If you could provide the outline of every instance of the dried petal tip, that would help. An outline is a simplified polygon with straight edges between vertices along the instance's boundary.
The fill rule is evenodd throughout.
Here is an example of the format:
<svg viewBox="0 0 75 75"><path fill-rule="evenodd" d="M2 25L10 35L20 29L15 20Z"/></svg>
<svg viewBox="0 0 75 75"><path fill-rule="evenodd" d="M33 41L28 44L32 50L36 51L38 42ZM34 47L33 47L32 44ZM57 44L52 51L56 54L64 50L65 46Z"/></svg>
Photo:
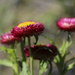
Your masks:
<svg viewBox="0 0 75 75"><path fill-rule="evenodd" d="M31 51L34 59L43 60L47 60L52 59L56 56L58 51L56 47L50 44L45 44L47 45L31 45ZM25 56L29 57L29 50L28 46L24 48Z"/></svg>
<svg viewBox="0 0 75 75"><path fill-rule="evenodd" d="M10 32L5 33L7 34L2 34L0 38L1 45L2 44L7 44L5 45L14 44L16 40L18 42L19 42L23 39L21 38L17 38L13 36Z"/></svg>
<svg viewBox="0 0 75 75"><path fill-rule="evenodd" d="M44 29L44 25L42 23L31 21L28 21L21 23L14 27L11 31L12 34L16 37L26 37L30 36L37 35L41 34Z"/></svg>
<svg viewBox="0 0 75 75"><path fill-rule="evenodd" d="M56 24L57 24L57 26L60 30L69 31L75 31L75 18L62 18L58 20Z"/></svg>

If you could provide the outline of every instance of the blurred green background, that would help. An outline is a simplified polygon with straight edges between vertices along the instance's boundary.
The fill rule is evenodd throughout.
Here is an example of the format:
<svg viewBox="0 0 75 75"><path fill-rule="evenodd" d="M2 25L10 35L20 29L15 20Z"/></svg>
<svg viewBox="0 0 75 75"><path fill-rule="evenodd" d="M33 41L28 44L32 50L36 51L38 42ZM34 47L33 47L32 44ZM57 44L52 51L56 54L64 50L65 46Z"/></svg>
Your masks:
<svg viewBox="0 0 75 75"><path fill-rule="evenodd" d="M75 17L75 0L0 0L0 36L3 33L5 33L9 31L15 26L20 23L28 20L37 21L38 21L44 24L45 28L44 32L42 33L45 35L51 38L60 46L61 46L63 40L61 39L66 39L67 35L67 32L60 32L59 36L56 35L57 30L58 30L56 26L56 21L61 18L64 17ZM4 66L0 66L0 75L13 75L11 69ZM67 59L73 56L75 56L74 48L75 44L75 39L74 41L75 35L74 33L72 33L73 39L72 37L73 43L70 48L71 50L72 48L72 53L68 57ZM49 43L49 41L43 37L41 35L38 42L39 45L39 43L44 44ZM2 52L0 52L0 58L3 59L7 58L6 54L5 54ZM34 73L36 74L34 75L37 75L38 71L37 73L38 67L38 63L37 66L35 64L34 66L36 69ZM71 75L73 73L75 74L75 72L70 71L70 72L66 74ZM19 50L18 53L17 53L20 58L21 53L20 55L20 50L18 49ZM36 41L34 40L32 36L32 43ZM54 72L55 75L56 75L56 71L55 73L56 69ZM0 46L4 46L2 45L0 44ZM36 63L36 61L33 62ZM55 66L54 67L55 69Z"/></svg>

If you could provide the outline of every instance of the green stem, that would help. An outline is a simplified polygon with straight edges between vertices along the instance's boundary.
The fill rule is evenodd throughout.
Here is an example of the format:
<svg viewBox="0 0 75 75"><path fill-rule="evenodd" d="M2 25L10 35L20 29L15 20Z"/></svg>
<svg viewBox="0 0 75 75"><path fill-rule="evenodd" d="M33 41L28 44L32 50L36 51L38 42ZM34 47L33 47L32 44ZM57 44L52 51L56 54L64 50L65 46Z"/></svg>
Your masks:
<svg viewBox="0 0 75 75"><path fill-rule="evenodd" d="M24 53L25 41L25 37L21 42L21 48L23 60L24 61L26 62L26 57Z"/></svg>
<svg viewBox="0 0 75 75"><path fill-rule="evenodd" d="M42 60L39 60L39 75L42 75L41 71L42 63L41 65Z"/></svg>
<svg viewBox="0 0 75 75"><path fill-rule="evenodd" d="M26 37L25 39L25 36L21 42L21 49L22 57L22 61L19 61L18 63L20 67L21 71L22 70L22 66L23 68L22 63L23 62L27 63L26 62L26 57L24 53L25 41Z"/></svg>
<svg viewBox="0 0 75 75"><path fill-rule="evenodd" d="M39 75L41 75L40 70L41 66L40 68L41 64L40 66L41 61L39 59Z"/></svg>
<svg viewBox="0 0 75 75"><path fill-rule="evenodd" d="M63 75L62 67L63 69L63 67L61 63L59 63L60 65L58 67L58 75Z"/></svg>
<svg viewBox="0 0 75 75"><path fill-rule="evenodd" d="M50 67L48 75L52 75L52 61L49 61Z"/></svg>
<svg viewBox="0 0 75 75"><path fill-rule="evenodd" d="M12 44L13 52L15 57L14 61L15 60L13 64L15 69L14 71L13 69L14 75L19 75L18 66L16 54L16 48L15 43L13 46Z"/></svg>
<svg viewBox="0 0 75 75"><path fill-rule="evenodd" d="M18 66L17 61L14 65L15 70L13 70L14 75L19 75Z"/></svg>
<svg viewBox="0 0 75 75"><path fill-rule="evenodd" d="M69 32L68 31L68 36L67 41L70 42L71 37L71 33Z"/></svg>
<svg viewBox="0 0 75 75"><path fill-rule="evenodd" d="M24 50L26 38L24 38L21 42L21 46L22 58L23 58L21 62L19 64L20 67L23 72L23 75L29 75L29 72L27 64L26 57L24 53Z"/></svg>
<svg viewBox="0 0 75 75"><path fill-rule="evenodd" d="M61 57L63 58L60 58L60 64L59 62L60 65L58 67L58 71L59 75L65 75L64 71L63 73L64 67L66 68L66 66L64 64L65 57Z"/></svg>
<svg viewBox="0 0 75 75"><path fill-rule="evenodd" d="M33 59L31 51L31 47L30 44L31 46L30 41L30 37L28 37L28 44L29 48L30 60L30 65L31 75L33 75Z"/></svg>

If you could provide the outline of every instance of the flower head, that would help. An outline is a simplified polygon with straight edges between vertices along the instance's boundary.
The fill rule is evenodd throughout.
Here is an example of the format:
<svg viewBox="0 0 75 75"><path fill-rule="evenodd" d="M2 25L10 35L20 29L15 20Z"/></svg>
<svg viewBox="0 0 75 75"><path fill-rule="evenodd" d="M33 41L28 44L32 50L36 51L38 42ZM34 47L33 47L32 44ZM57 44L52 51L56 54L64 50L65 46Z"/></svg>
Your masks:
<svg viewBox="0 0 75 75"><path fill-rule="evenodd" d="M56 24L57 24L57 26L60 30L69 31L75 31L75 18L62 18L58 20Z"/></svg>
<svg viewBox="0 0 75 75"><path fill-rule="evenodd" d="M44 29L44 27L42 23L31 21L28 21L21 23L14 27L11 31L12 34L17 37L26 37L30 36L37 35L41 34Z"/></svg>
<svg viewBox="0 0 75 75"><path fill-rule="evenodd" d="M56 47L50 44L45 44L47 45L31 45L31 49L32 55L34 59L43 60L41 59L47 60L52 59L56 56L58 51ZM24 48L25 55L28 57L29 57L29 47L28 46Z"/></svg>
<svg viewBox="0 0 75 75"><path fill-rule="evenodd" d="M1 44L5 44L9 45L10 44L14 44L16 40L18 42L22 40L21 38L17 38L13 36L10 32L5 33L7 34L3 34L0 36L0 40Z"/></svg>

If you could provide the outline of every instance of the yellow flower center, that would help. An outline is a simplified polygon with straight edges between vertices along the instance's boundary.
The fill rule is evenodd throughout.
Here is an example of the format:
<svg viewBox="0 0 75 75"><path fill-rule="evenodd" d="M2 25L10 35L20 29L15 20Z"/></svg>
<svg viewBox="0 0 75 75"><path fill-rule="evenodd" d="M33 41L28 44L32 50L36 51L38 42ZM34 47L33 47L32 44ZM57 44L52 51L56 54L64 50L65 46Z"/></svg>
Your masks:
<svg viewBox="0 0 75 75"><path fill-rule="evenodd" d="M63 23L65 27L69 27L73 24L69 23L71 24L65 23Z"/></svg>
<svg viewBox="0 0 75 75"><path fill-rule="evenodd" d="M47 47L45 45L41 44L39 45L35 45L35 47Z"/></svg>
<svg viewBox="0 0 75 75"><path fill-rule="evenodd" d="M35 24L37 23L30 21L25 22L21 23L17 26L20 28L21 27L25 27L29 25Z"/></svg>

